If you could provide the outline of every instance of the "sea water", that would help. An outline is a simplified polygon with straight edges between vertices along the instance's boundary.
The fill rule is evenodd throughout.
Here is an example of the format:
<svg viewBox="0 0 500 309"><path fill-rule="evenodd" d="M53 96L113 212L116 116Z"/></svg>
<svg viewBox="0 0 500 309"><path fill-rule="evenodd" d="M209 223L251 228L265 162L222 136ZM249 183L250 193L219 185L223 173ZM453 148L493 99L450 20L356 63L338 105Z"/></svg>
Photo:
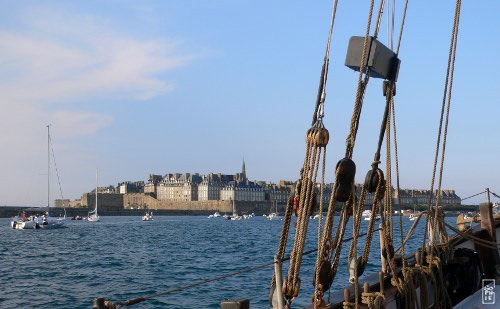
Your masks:
<svg viewBox="0 0 500 309"><path fill-rule="evenodd" d="M179 288L180 291L150 299L129 308L220 308L221 301L228 299L249 299L251 308L268 308L269 287L273 271L272 261L279 242L283 221L256 217L245 220L233 221L222 218L156 216L153 221L142 221L140 217L101 217L101 222L74 221L66 220L66 228L50 230L14 230L10 228L10 219L0 219L0 308L91 308L94 297L103 297L113 302L123 301ZM312 293L312 277L316 254L304 255L300 275L302 283L299 297L293 301L293 308L309 305ZM346 242L332 290L339 290L348 284L346 257L350 242ZM374 273L380 269L379 234L375 231L370 252L370 258L364 274ZM305 251L317 248L318 220L310 220ZM420 246L426 220L421 220L405 252L411 252ZM185 287L232 273L267 264L271 264L260 269L189 288ZM399 217L394 217L394 238L399 242ZM406 234L413 222L403 217L403 229ZM357 249L360 254L365 242L365 237L361 237ZM288 243L292 245L294 229L292 224ZM345 237L351 237L352 225L350 221ZM366 231L368 221L362 221L361 232ZM284 276L288 271L288 263L283 266ZM451 223L456 218L447 218Z"/></svg>

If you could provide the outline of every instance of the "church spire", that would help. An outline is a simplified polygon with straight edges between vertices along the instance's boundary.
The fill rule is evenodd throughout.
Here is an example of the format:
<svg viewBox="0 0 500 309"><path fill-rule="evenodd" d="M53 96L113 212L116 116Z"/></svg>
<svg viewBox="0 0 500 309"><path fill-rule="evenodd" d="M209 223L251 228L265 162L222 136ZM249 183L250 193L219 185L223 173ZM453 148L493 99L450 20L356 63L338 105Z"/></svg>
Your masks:
<svg viewBox="0 0 500 309"><path fill-rule="evenodd" d="M242 178L245 179L246 179L246 174L245 161L243 157L242 170Z"/></svg>

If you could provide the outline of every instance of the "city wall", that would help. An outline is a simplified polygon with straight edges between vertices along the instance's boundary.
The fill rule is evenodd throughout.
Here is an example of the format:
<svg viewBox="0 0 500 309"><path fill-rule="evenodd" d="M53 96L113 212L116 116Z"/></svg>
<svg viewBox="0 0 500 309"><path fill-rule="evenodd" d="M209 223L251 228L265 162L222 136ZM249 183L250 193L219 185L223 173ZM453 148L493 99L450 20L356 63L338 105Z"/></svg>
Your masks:
<svg viewBox="0 0 500 309"><path fill-rule="evenodd" d="M98 194L98 214L105 216L143 216L145 209L153 210L154 215L182 215L207 215L212 214L216 211L223 213L232 214L233 208L231 201L159 201L149 195L143 194ZM87 216L89 210L95 209L95 194L92 193L82 196L82 207L50 207L50 216L58 217L66 215L67 217L80 216ZM245 201L235 201L235 208L239 215L254 213L257 215L267 214L271 212L271 203L268 201L257 202ZM24 210L28 216L42 213L48 209L45 207L0 207L0 218L6 218L18 215ZM278 205L278 209L283 215L284 211L284 205ZM87 208L83 203L88 203Z"/></svg>
<svg viewBox="0 0 500 309"><path fill-rule="evenodd" d="M218 211L224 213L233 213L233 208L232 201L225 200L225 201L218 200L202 201L160 201L149 195L140 193L123 194L123 208L128 209L144 209L169 210L173 210L182 211L186 210L199 211L209 211L213 212ZM235 201L235 208L239 214L251 213L260 214L269 213L271 206L271 201ZM280 208L283 212L283 204Z"/></svg>

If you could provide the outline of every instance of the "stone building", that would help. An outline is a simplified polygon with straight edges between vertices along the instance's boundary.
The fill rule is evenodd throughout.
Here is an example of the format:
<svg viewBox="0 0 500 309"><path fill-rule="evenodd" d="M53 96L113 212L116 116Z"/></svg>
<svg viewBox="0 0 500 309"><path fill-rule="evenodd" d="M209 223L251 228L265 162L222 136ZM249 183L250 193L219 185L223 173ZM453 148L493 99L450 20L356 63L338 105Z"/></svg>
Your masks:
<svg viewBox="0 0 500 309"><path fill-rule="evenodd" d="M159 184L157 187L157 199L160 200L183 201L198 201L198 184L202 182L202 178L197 173L192 175L189 173L181 174L175 173L177 174L167 174Z"/></svg>
<svg viewBox="0 0 500 309"><path fill-rule="evenodd" d="M144 181L130 182L132 181L127 181L118 184L118 193L122 194L131 193L143 193L144 191L144 185L145 187Z"/></svg>
<svg viewBox="0 0 500 309"><path fill-rule="evenodd" d="M150 174L148 180L148 181L144 186L144 193L148 193L153 196L156 197L157 195L157 187L163 178L163 176L159 175Z"/></svg>
<svg viewBox="0 0 500 309"><path fill-rule="evenodd" d="M220 200L224 200L245 201L265 201L265 194L263 189L259 186L253 182L248 181L244 182L236 183L238 182L233 182L226 186L222 188Z"/></svg>
<svg viewBox="0 0 500 309"><path fill-rule="evenodd" d="M287 201L291 191L291 188L287 186L282 186L274 184L265 184L265 183L260 186L262 186L265 193L265 200L274 201L279 203L280 204L285 204Z"/></svg>
<svg viewBox="0 0 500 309"><path fill-rule="evenodd" d="M428 205L430 200L431 192L430 190L420 189L400 189L399 195L399 199L402 205L410 206L421 205ZM442 193L440 201L440 205L443 206L461 205L461 200L455 192L455 190L442 190ZM438 191L436 190L432 196L431 204L435 205L436 201L436 196ZM393 194L396 204L398 201L398 193L395 189Z"/></svg>
<svg viewBox="0 0 500 309"><path fill-rule="evenodd" d="M210 173L209 175L203 176L203 180L198 184L198 201L216 200L220 200L221 192L222 188L235 179L234 175L223 175L220 173L216 174Z"/></svg>

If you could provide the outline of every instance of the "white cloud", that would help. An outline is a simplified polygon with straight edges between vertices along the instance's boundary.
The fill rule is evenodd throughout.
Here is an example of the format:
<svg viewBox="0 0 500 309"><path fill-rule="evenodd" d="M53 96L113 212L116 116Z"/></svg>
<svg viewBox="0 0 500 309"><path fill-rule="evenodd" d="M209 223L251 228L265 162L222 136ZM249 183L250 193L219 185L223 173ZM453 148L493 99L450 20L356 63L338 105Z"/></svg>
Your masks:
<svg viewBox="0 0 500 309"><path fill-rule="evenodd" d="M77 121L84 118L95 123L94 129L72 132L76 134L90 134L110 123L112 117L86 112L80 114L72 108L72 113L65 111L65 104L85 99L134 101L145 100L158 96L174 89L176 84L171 80L166 80L164 75L170 70L186 65L195 56L178 53L179 43L162 40L146 40L133 38L111 29L109 20L93 16L81 16L62 11L58 8L48 8L39 7L26 10L18 19L25 24L0 31L0 105L3 115L8 115L6 121L23 121L26 117L23 108L39 115L30 115L34 119L43 119L60 118L62 114L68 119ZM6 129L6 122L2 123L0 129Z"/></svg>
<svg viewBox="0 0 500 309"><path fill-rule="evenodd" d="M38 8L26 8L15 20L22 24L10 25L0 30L0 132L0 169L2 173L0 181L0 203L13 204L27 203L33 205L33 200L19 201L19 192L12 188L12 180L31 179L43 156L44 125L50 123L57 127L58 136L77 144L78 137L95 134L113 122L113 115L105 115L97 111L79 110L77 103L83 100L103 102L117 100L129 102L147 100L172 91L175 87L175 82L165 77L171 70L185 65L195 57L180 52L181 44L161 39L140 39L121 33L113 28L109 19L89 15L84 16L54 8Z"/></svg>

